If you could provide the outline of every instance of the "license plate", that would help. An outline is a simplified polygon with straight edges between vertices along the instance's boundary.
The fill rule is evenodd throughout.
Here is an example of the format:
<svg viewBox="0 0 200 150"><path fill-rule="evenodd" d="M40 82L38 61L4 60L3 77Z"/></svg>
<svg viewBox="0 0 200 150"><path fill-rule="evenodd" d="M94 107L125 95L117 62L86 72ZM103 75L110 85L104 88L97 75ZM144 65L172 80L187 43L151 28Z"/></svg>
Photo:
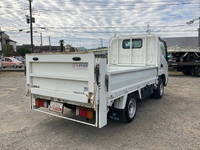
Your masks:
<svg viewBox="0 0 200 150"><path fill-rule="evenodd" d="M63 110L63 104L62 103L52 102L51 101L49 108L49 110L56 112L60 112L59 113L61 112L62 114Z"/></svg>

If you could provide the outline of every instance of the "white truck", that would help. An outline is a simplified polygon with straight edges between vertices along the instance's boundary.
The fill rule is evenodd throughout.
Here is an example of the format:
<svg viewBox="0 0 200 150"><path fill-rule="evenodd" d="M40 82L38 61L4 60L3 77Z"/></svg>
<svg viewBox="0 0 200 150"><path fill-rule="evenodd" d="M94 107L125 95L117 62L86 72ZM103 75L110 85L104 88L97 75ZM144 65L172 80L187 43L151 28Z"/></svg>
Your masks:
<svg viewBox="0 0 200 150"><path fill-rule="evenodd" d="M132 121L136 114L137 104L136 102L150 96L157 98L161 98L164 93L164 88L167 84L168 78L167 49L165 42L155 35L136 35L132 36L119 36L111 38L108 53L108 58L97 57L94 53L90 52L74 53L30 54L26 55L26 64L27 68L26 72L27 88L27 92L31 98L31 109L44 113L69 120L101 128L107 125L108 118L128 122Z"/></svg>

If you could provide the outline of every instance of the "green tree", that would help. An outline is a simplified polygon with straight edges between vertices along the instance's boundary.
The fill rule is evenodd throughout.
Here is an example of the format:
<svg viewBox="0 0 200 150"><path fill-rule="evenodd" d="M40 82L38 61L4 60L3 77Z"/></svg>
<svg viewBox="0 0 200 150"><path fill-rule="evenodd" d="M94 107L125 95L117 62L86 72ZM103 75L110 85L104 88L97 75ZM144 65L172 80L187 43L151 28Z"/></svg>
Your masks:
<svg viewBox="0 0 200 150"><path fill-rule="evenodd" d="M18 54L22 56L24 56L28 53L32 53L30 52L32 51L26 48L21 48L17 50Z"/></svg>
<svg viewBox="0 0 200 150"><path fill-rule="evenodd" d="M7 45L3 46L3 51L2 49L3 55L3 56L10 57L10 56L14 56L16 54L14 50L12 45Z"/></svg>

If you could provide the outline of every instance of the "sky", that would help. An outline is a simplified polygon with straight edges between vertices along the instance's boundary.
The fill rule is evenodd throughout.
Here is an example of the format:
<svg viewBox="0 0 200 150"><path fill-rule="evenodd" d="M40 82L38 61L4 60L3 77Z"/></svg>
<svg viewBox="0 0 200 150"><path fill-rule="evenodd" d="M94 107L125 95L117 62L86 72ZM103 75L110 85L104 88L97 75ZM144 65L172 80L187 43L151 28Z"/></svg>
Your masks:
<svg viewBox="0 0 200 150"><path fill-rule="evenodd" d="M108 46L109 40L112 36L143 34L146 33L147 29L152 33L164 37L197 36L198 21L197 21L190 25L186 24L187 21L200 17L200 0L32 0L33 17L35 18L35 23L33 24L34 38L34 45L41 45L40 36L42 32L43 40L43 45L48 45L50 36L51 45L58 45L60 40L64 40L65 44L69 44L73 46L79 47L94 48L102 46ZM5 31L10 37L13 40L17 41L18 45L30 43L30 33L26 33L29 31L29 24L26 23L26 19L29 14L29 4L28 0L0 0L0 24L1 30Z"/></svg>

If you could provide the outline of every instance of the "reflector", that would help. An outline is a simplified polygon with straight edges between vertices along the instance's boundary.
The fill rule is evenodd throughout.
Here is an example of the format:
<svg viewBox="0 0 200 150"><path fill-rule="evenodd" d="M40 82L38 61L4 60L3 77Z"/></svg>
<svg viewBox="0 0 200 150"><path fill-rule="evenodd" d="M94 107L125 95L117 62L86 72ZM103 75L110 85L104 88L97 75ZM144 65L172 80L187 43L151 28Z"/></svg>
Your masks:
<svg viewBox="0 0 200 150"><path fill-rule="evenodd" d="M49 103L48 100L40 99L39 98L35 100L35 106L38 107L44 107L48 108Z"/></svg>
<svg viewBox="0 0 200 150"><path fill-rule="evenodd" d="M83 108L79 108L79 116L85 117L85 118L89 119L93 119L94 117L94 111L89 109Z"/></svg>
<svg viewBox="0 0 200 150"><path fill-rule="evenodd" d="M35 102L36 107L44 107L44 100L38 99L36 99Z"/></svg>

